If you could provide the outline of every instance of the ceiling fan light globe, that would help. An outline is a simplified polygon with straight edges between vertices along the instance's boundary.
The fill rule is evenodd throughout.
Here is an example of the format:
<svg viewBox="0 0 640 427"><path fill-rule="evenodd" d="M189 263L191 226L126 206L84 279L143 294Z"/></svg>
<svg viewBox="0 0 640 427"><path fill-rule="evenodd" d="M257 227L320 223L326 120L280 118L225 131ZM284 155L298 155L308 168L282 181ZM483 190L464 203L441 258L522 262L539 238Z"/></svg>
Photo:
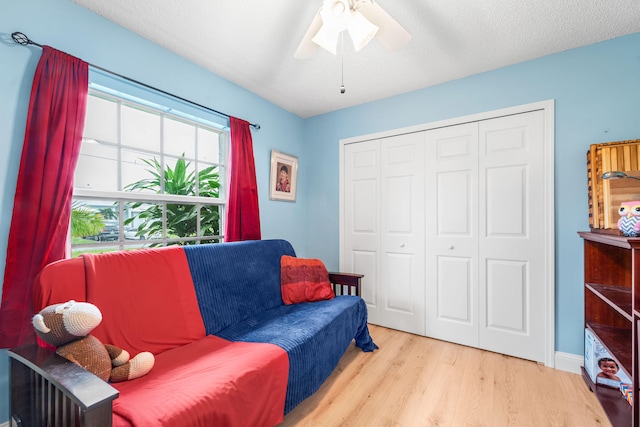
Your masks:
<svg viewBox="0 0 640 427"><path fill-rule="evenodd" d="M379 30L376 35L377 40L387 49L392 52L400 49L408 43L412 37L401 25L375 2L366 2L357 9L361 14L371 22L378 26Z"/></svg>
<svg viewBox="0 0 640 427"><path fill-rule="evenodd" d="M373 24L357 11L352 13L352 18L348 29L355 51L359 51L369 43L377 34L379 27Z"/></svg>
<svg viewBox="0 0 640 427"><path fill-rule="evenodd" d="M337 51L338 38L341 31L335 31L327 27L324 24L312 39L313 42L321 47L335 55L336 55Z"/></svg>
<svg viewBox="0 0 640 427"><path fill-rule="evenodd" d="M349 5L348 0L325 0L322 8L320 12L323 24L323 27L327 27L331 31L340 32L346 30L349 26L351 22L351 11Z"/></svg>
<svg viewBox="0 0 640 427"><path fill-rule="evenodd" d="M342 17L347 10L343 2L334 2L332 5L332 13L334 17L338 18Z"/></svg>
<svg viewBox="0 0 640 427"><path fill-rule="evenodd" d="M359 51L375 37L386 48L391 51L398 50L408 43L412 36L373 0L323 0L323 5L317 13L294 54L295 58L304 59L311 58L320 47L336 55L339 35L345 30L349 31L355 51Z"/></svg>

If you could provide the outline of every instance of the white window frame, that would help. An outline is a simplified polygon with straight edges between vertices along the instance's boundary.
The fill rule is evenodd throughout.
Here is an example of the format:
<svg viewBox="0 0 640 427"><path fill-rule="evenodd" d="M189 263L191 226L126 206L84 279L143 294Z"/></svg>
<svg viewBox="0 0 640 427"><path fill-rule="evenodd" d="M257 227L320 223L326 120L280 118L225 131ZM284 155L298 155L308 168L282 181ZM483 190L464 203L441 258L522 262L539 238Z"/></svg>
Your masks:
<svg viewBox="0 0 640 427"><path fill-rule="evenodd" d="M165 246L182 242L211 243L224 241L225 220L227 204L228 185L227 181L229 140L229 128L196 116L178 111L174 108L166 107L96 85L90 85L88 96L98 96L118 103L117 139L115 143L104 142L105 145L112 146L117 150L118 188L124 187L121 181L121 150L133 148L121 144L121 118L119 112L122 104L159 115L161 125L165 118L185 122L218 133L220 144L220 155L217 163L206 162L207 165L214 165L218 167L220 184L218 197L187 196L161 193L163 194L130 191L109 191L73 188L73 200L118 202L118 215L119 233L118 240L107 242L99 242L71 244L71 250L82 253L84 249L105 249L122 250L143 244L145 247L152 244L156 246ZM163 204L163 216L162 237L133 241L124 239L124 204L136 202ZM187 237L171 238L167 237L166 222L166 204L184 204L195 205L198 209L197 231L195 237ZM200 210L201 206L217 206L219 215L219 234L212 236L200 236ZM176 156L164 152L164 138L161 131L160 152L148 151L149 156L159 158L164 171L166 156L172 159ZM193 163L198 172L198 148L196 131L196 150L194 158L184 158ZM146 152L147 150L134 148L138 151ZM161 188L164 192L164 181Z"/></svg>

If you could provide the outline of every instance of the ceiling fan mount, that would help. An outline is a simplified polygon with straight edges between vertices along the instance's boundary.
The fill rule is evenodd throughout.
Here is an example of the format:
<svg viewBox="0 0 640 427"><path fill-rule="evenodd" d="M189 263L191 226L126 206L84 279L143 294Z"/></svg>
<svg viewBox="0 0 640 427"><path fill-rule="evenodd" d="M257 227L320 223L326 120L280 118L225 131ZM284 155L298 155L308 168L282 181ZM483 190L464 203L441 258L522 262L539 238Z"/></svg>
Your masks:
<svg viewBox="0 0 640 427"><path fill-rule="evenodd" d="M383 46L392 52L401 48L413 37L403 27L373 0L324 0L322 6L316 14L295 53L294 57L301 59L308 59L315 55L319 46L334 54L337 50L338 38L343 31L348 31L356 51L360 50L370 42L373 38L377 38Z"/></svg>

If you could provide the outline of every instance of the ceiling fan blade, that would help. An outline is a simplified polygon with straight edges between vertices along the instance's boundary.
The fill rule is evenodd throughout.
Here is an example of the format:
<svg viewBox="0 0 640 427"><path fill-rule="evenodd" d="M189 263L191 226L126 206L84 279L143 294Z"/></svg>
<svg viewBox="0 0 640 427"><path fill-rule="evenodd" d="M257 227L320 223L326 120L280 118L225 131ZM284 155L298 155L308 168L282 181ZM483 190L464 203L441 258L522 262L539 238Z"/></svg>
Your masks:
<svg viewBox="0 0 640 427"><path fill-rule="evenodd" d="M313 57L316 53L319 47L319 46L311 40L317 34L320 29L322 25L322 19L318 11L315 16L303 38L293 56L298 59L308 59Z"/></svg>
<svg viewBox="0 0 640 427"><path fill-rule="evenodd" d="M384 46L390 51L394 51L398 50L408 43L412 36L392 17L376 3L371 1L358 9L370 22L379 27L376 37L380 42Z"/></svg>

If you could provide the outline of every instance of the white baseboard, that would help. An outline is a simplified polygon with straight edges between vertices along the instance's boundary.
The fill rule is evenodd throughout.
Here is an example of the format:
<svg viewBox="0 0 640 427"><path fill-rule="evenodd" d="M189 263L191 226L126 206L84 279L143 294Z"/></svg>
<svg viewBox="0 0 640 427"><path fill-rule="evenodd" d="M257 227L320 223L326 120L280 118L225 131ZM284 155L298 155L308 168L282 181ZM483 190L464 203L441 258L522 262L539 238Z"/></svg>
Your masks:
<svg viewBox="0 0 640 427"><path fill-rule="evenodd" d="M559 352L555 352L555 367L556 369L578 374L581 374L581 368L584 364L584 357L578 355L567 353Z"/></svg>
<svg viewBox="0 0 640 427"><path fill-rule="evenodd" d="M1 424L0 423L0 427L10 427L9 421L6 422Z"/></svg>

